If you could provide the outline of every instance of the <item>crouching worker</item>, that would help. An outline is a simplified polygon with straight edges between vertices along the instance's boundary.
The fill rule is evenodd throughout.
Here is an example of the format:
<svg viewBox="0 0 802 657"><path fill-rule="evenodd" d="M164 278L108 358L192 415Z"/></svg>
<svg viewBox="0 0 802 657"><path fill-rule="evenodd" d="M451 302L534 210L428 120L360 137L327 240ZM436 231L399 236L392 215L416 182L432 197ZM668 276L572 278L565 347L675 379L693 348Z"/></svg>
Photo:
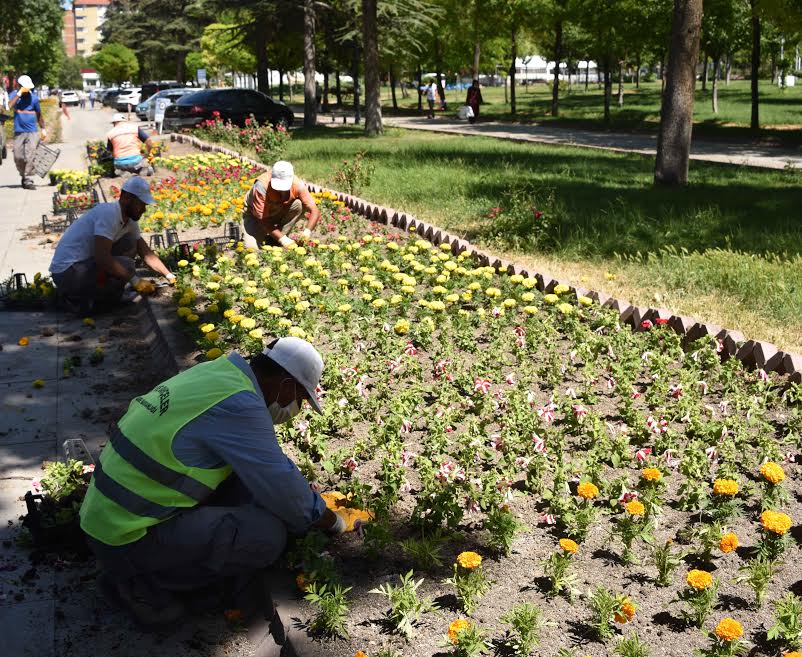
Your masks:
<svg viewBox="0 0 802 657"><path fill-rule="evenodd" d="M251 583L254 573L274 562L284 549L288 533L305 534L312 526L336 535L346 530L344 516L329 510L320 495L314 491L277 442L274 426L292 420L306 400L317 413L323 412L315 393L323 370L323 358L309 342L285 336L248 361L236 352L192 367L132 401L126 414L120 419L100 457L80 512L81 526L102 567L101 590L128 610L141 625L152 626L173 623L186 611L176 592L196 590L222 582Z"/></svg>
<svg viewBox="0 0 802 657"><path fill-rule="evenodd" d="M107 308L121 301L128 281L134 289L141 283L135 274L134 257L139 255L150 269L166 278L171 284L176 278L141 237L138 223L148 204L155 204L149 185L143 178L134 175L124 183L118 202L99 203L75 221L65 232L57 246L49 269L57 289L60 302L69 310L84 315L95 309Z"/></svg>
<svg viewBox="0 0 802 657"><path fill-rule="evenodd" d="M111 120L113 127L107 135L107 149L112 152L114 159L115 174L119 176L123 172L129 172L149 176L153 175L153 169L141 153L143 143L148 150L152 147L151 137L144 129L129 122L124 114L116 113Z"/></svg>
<svg viewBox="0 0 802 657"><path fill-rule="evenodd" d="M321 213L307 187L295 176L292 164L285 161L277 161L270 171L258 177L245 198L243 214L244 243L246 247L258 249L265 244L276 246L291 247L296 243L289 235L307 212L309 216L301 235L303 239L309 239L320 218Z"/></svg>

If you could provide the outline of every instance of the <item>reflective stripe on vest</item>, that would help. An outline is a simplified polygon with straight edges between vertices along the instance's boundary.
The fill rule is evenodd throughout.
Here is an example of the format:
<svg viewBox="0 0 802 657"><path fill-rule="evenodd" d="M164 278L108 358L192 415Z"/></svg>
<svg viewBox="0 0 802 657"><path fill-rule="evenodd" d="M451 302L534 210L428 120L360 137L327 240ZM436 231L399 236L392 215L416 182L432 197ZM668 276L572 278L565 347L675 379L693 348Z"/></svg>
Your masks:
<svg viewBox="0 0 802 657"><path fill-rule="evenodd" d="M189 466L178 460L173 451L173 441L178 432L190 422L227 398L240 392L257 393L250 378L227 358L221 358L197 365L164 382L145 395L135 398L111 435L111 440L104 448L80 511L82 529L91 536L108 545L124 545L140 539L149 528L205 500L231 473L230 466L203 468Z"/></svg>
<svg viewBox="0 0 802 657"><path fill-rule="evenodd" d="M114 128L108 133L107 138L112 144L113 155L116 159L135 156L141 156L140 149L141 141L138 134L139 130L137 126L129 123L122 123Z"/></svg>

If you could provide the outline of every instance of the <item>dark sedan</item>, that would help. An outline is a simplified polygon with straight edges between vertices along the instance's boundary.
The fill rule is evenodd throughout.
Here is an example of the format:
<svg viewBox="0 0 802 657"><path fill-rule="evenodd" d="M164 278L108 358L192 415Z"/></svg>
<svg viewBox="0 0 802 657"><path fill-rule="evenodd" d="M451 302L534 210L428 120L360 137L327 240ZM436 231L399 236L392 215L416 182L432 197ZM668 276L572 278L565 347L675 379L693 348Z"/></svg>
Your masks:
<svg viewBox="0 0 802 657"><path fill-rule="evenodd" d="M247 119L252 117L261 124L282 125L289 128L293 120L293 113L285 104L274 100L259 92L247 89L209 89L186 95L165 110L164 130L173 131L194 128L204 121L213 119L216 112L223 121L229 120L236 125L243 127Z"/></svg>

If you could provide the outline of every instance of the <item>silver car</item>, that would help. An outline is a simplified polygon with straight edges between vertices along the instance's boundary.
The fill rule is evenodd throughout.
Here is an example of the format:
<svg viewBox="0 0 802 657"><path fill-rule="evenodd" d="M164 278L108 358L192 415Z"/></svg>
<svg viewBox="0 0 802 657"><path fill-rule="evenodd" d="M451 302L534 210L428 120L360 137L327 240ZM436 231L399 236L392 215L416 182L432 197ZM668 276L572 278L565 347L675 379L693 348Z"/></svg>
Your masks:
<svg viewBox="0 0 802 657"><path fill-rule="evenodd" d="M164 89L156 93L138 106L137 111L139 115L139 108L142 107L142 112L141 119L150 122L154 122L155 118L156 104L157 100L165 100L168 107L174 103L176 99L187 94L198 90L195 88L171 88Z"/></svg>

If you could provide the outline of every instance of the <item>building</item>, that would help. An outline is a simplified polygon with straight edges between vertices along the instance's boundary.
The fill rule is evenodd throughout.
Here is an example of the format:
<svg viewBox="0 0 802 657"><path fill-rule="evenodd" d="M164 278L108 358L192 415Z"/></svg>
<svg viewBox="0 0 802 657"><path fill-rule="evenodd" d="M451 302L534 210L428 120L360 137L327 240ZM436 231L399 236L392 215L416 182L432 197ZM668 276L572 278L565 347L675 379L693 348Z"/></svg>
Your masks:
<svg viewBox="0 0 802 657"><path fill-rule="evenodd" d="M104 20L110 0L74 0L71 7L65 5L62 34L66 52L68 56L89 56L95 51L95 47L100 41L101 37L100 28Z"/></svg>

